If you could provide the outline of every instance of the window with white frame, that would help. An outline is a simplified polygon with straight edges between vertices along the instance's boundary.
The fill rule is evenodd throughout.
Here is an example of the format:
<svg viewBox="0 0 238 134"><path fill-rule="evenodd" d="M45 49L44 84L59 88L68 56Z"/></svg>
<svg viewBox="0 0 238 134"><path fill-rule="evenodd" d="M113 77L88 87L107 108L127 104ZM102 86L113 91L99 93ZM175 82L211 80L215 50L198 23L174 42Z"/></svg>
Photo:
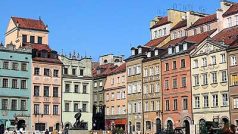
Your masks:
<svg viewBox="0 0 238 134"><path fill-rule="evenodd" d="M163 36L162 35L162 29L160 29L159 32L159 37Z"/></svg>
<svg viewBox="0 0 238 134"><path fill-rule="evenodd" d="M121 114L121 108L119 104L117 107L117 114Z"/></svg>
<svg viewBox="0 0 238 134"><path fill-rule="evenodd" d="M199 85L199 75L197 74L198 75L194 75L194 85L197 86Z"/></svg>
<svg viewBox="0 0 238 134"><path fill-rule="evenodd" d="M188 110L188 98L183 98L183 110Z"/></svg>
<svg viewBox="0 0 238 134"><path fill-rule="evenodd" d="M126 106L124 104L122 107L122 114L126 114Z"/></svg>
<svg viewBox="0 0 238 134"><path fill-rule="evenodd" d="M148 69L146 67L144 70L144 76L147 77L148 75Z"/></svg>
<svg viewBox="0 0 238 134"><path fill-rule="evenodd" d="M228 94L224 93L223 95L222 93L223 106L228 106Z"/></svg>
<svg viewBox="0 0 238 134"><path fill-rule="evenodd" d="M182 77L182 87L186 87L186 77Z"/></svg>
<svg viewBox="0 0 238 134"><path fill-rule="evenodd" d="M157 111L160 110L160 101L156 101L156 109Z"/></svg>
<svg viewBox="0 0 238 134"><path fill-rule="evenodd" d="M238 15L236 15L235 18L235 25L238 25Z"/></svg>
<svg viewBox="0 0 238 134"><path fill-rule="evenodd" d="M168 90L169 88L169 81L167 80L165 80L165 89Z"/></svg>
<svg viewBox="0 0 238 134"><path fill-rule="evenodd" d="M110 115L110 108L108 106L106 109L106 115Z"/></svg>
<svg viewBox="0 0 238 134"><path fill-rule="evenodd" d="M228 27L232 27L232 18L230 17L228 18L227 19L228 23Z"/></svg>
<svg viewBox="0 0 238 134"><path fill-rule="evenodd" d="M158 83L156 83L155 86L155 92L159 92L159 89L160 87Z"/></svg>
<svg viewBox="0 0 238 134"><path fill-rule="evenodd" d="M198 68L198 60L196 60L198 59L194 60L194 68Z"/></svg>
<svg viewBox="0 0 238 134"><path fill-rule="evenodd" d="M225 54L221 54L221 63L225 63L226 62L226 58Z"/></svg>
<svg viewBox="0 0 238 134"><path fill-rule="evenodd" d="M151 111L154 111L155 109L155 101L151 101Z"/></svg>
<svg viewBox="0 0 238 134"><path fill-rule="evenodd" d="M128 103L128 113L132 113L132 107L131 103Z"/></svg>
<svg viewBox="0 0 238 134"><path fill-rule="evenodd" d="M114 115L114 106L112 106L111 109L111 115Z"/></svg>
<svg viewBox="0 0 238 134"><path fill-rule="evenodd" d="M200 108L200 97L199 96L195 96L195 108Z"/></svg>
<svg viewBox="0 0 238 134"><path fill-rule="evenodd" d="M111 78L111 85L115 84L114 83L114 78Z"/></svg>
<svg viewBox="0 0 238 134"><path fill-rule="evenodd" d="M222 71L221 74L222 72L222 82L226 82L227 80L227 75L226 71Z"/></svg>
<svg viewBox="0 0 238 134"><path fill-rule="evenodd" d="M158 36L157 30L155 31L154 32L154 38L157 38Z"/></svg>
<svg viewBox="0 0 238 134"><path fill-rule="evenodd" d="M166 35L166 28L163 28L163 35Z"/></svg>
<svg viewBox="0 0 238 134"><path fill-rule="evenodd" d="M111 95L111 100L113 101L115 99L114 92L112 92Z"/></svg>
<svg viewBox="0 0 238 134"><path fill-rule="evenodd" d="M149 72L150 74L148 75L153 76L154 72L153 67L150 67L150 71Z"/></svg>
<svg viewBox="0 0 238 134"><path fill-rule="evenodd" d="M136 67L136 74L140 74L141 72L141 66L140 65Z"/></svg>
<svg viewBox="0 0 238 134"><path fill-rule="evenodd" d="M204 108L210 107L209 106L209 102L208 95L204 95L203 97L204 103Z"/></svg>
<svg viewBox="0 0 238 134"><path fill-rule="evenodd" d="M211 63L212 65L216 65L216 56L211 56Z"/></svg>
<svg viewBox="0 0 238 134"><path fill-rule="evenodd" d="M178 104L177 103L177 99L174 99L174 111L178 110L177 109Z"/></svg>
<svg viewBox="0 0 238 134"><path fill-rule="evenodd" d="M218 96L219 95L215 94L211 96L213 96L213 107L218 107Z"/></svg>
<svg viewBox="0 0 238 134"><path fill-rule="evenodd" d="M148 94L149 92L149 90L148 92L149 88L147 84L145 85L144 86L144 94Z"/></svg>
<svg viewBox="0 0 238 134"><path fill-rule="evenodd" d="M238 109L238 98L234 98L233 101L235 110L237 107Z"/></svg>
<svg viewBox="0 0 238 134"><path fill-rule="evenodd" d="M169 100L166 100L166 105L164 106L166 106L165 110L168 111L170 110L169 105Z"/></svg>
<svg viewBox="0 0 238 134"><path fill-rule="evenodd" d="M212 72L211 74L212 78L212 83L214 83L212 84L217 83L217 72Z"/></svg>
<svg viewBox="0 0 238 134"><path fill-rule="evenodd" d="M231 59L231 66L233 66L237 64L236 56L232 56L230 57Z"/></svg>
<svg viewBox="0 0 238 134"><path fill-rule="evenodd" d="M141 83L139 81L137 84L137 92L140 93L142 89L141 88Z"/></svg>
<svg viewBox="0 0 238 134"><path fill-rule="evenodd" d="M203 85L207 85L208 83L207 77L207 73L203 74L202 73L203 81Z"/></svg>
<svg viewBox="0 0 238 134"><path fill-rule="evenodd" d="M149 110L149 103L147 102L145 102L145 112L148 112Z"/></svg>
<svg viewBox="0 0 238 134"><path fill-rule="evenodd" d="M138 102L138 113L141 113L142 111L142 103L140 102Z"/></svg>
<svg viewBox="0 0 238 134"><path fill-rule="evenodd" d="M134 103L134 113L135 113L139 112L137 110L137 103Z"/></svg>
<svg viewBox="0 0 238 134"><path fill-rule="evenodd" d="M137 86L135 82L132 86L132 93L136 93L137 89Z"/></svg>
<svg viewBox="0 0 238 134"><path fill-rule="evenodd" d="M131 94L132 92L132 85L130 84L128 84L128 94Z"/></svg>
<svg viewBox="0 0 238 134"><path fill-rule="evenodd" d="M117 100L120 100L121 98L121 92L117 92Z"/></svg>
<svg viewBox="0 0 238 134"><path fill-rule="evenodd" d="M207 65L207 60L204 56L204 58L202 58L203 66L204 67L208 66Z"/></svg>
<svg viewBox="0 0 238 134"><path fill-rule="evenodd" d="M159 73L159 66L156 66L155 69L155 75L158 75Z"/></svg>
<svg viewBox="0 0 238 134"><path fill-rule="evenodd" d="M101 80L99 83L100 88L101 87L103 86L103 82Z"/></svg>
<svg viewBox="0 0 238 134"><path fill-rule="evenodd" d="M94 97L94 101L97 102L97 95L95 93Z"/></svg>
<svg viewBox="0 0 238 134"><path fill-rule="evenodd" d="M154 84L150 84L150 93L154 93Z"/></svg>
<svg viewBox="0 0 238 134"><path fill-rule="evenodd" d="M97 82L94 82L94 87L97 87Z"/></svg>

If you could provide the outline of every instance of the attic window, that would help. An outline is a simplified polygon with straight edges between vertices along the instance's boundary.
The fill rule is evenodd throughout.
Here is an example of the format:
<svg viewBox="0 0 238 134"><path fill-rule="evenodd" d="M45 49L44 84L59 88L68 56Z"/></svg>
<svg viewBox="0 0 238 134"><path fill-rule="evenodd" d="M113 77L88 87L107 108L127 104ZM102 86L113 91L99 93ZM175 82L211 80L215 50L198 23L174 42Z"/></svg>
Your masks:
<svg viewBox="0 0 238 134"><path fill-rule="evenodd" d="M183 45L183 51L187 50L187 43L186 43L184 44Z"/></svg>
<svg viewBox="0 0 238 134"><path fill-rule="evenodd" d="M172 47L168 48L168 54L172 54L172 48L170 48Z"/></svg>
<svg viewBox="0 0 238 134"><path fill-rule="evenodd" d="M131 55L135 55L135 50L133 50L135 49L131 50Z"/></svg>
<svg viewBox="0 0 238 134"><path fill-rule="evenodd" d="M151 57L151 52L148 52L147 55L147 57Z"/></svg>
<svg viewBox="0 0 238 134"><path fill-rule="evenodd" d="M155 50L155 56L159 55L158 54L158 50Z"/></svg>
<svg viewBox="0 0 238 134"><path fill-rule="evenodd" d="M142 48L139 48L138 53L141 54L142 52Z"/></svg>
<svg viewBox="0 0 238 134"><path fill-rule="evenodd" d="M120 60L119 59L115 59L114 63L115 62L119 62Z"/></svg>
<svg viewBox="0 0 238 134"><path fill-rule="evenodd" d="M104 63L107 63L109 61L105 60L104 59Z"/></svg>

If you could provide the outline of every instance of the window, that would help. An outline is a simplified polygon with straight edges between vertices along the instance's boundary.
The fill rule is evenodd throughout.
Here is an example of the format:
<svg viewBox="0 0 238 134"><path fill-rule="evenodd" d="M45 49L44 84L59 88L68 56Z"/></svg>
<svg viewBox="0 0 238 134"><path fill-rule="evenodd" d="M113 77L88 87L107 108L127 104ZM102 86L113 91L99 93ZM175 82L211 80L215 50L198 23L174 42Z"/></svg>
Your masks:
<svg viewBox="0 0 238 134"><path fill-rule="evenodd" d="M40 91L40 87L38 86L34 86L34 96L39 96Z"/></svg>
<svg viewBox="0 0 238 134"><path fill-rule="evenodd" d="M167 80L165 80L165 89L168 90L169 88L169 81Z"/></svg>
<svg viewBox="0 0 238 134"><path fill-rule="evenodd" d="M69 103L65 103L65 112L69 112Z"/></svg>
<svg viewBox="0 0 238 134"><path fill-rule="evenodd" d="M155 109L155 102L153 101L151 101L151 111L154 111Z"/></svg>
<svg viewBox="0 0 238 134"><path fill-rule="evenodd" d="M157 38L158 36L157 31L154 31L154 38Z"/></svg>
<svg viewBox="0 0 238 134"><path fill-rule="evenodd" d="M121 93L119 92L117 92L117 100L120 100L121 98Z"/></svg>
<svg viewBox="0 0 238 134"><path fill-rule="evenodd" d="M114 92L112 92L111 95L111 100L113 101L115 99Z"/></svg>
<svg viewBox="0 0 238 134"><path fill-rule="evenodd" d="M228 94L222 94L223 104L223 106L228 106Z"/></svg>
<svg viewBox="0 0 238 134"><path fill-rule="evenodd" d="M235 25L238 25L238 15L236 15L235 18Z"/></svg>
<svg viewBox="0 0 238 134"><path fill-rule="evenodd" d="M50 70L46 68L44 68L44 76L50 76Z"/></svg>
<svg viewBox="0 0 238 134"><path fill-rule="evenodd" d="M186 87L186 77L182 77L182 87Z"/></svg>
<svg viewBox="0 0 238 134"><path fill-rule="evenodd" d="M84 74L84 70L82 69L80 69L80 76L83 76Z"/></svg>
<svg viewBox="0 0 238 134"><path fill-rule="evenodd" d="M17 110L17 100L12 100L11 106L11 110Z"/></svg>
<svg viewBox="0 0 238 134"><path fill-rule="evenodd" d="M236 85L238 85L238 78L236 74L232 74L231 77L231 86Z"/></svg>
<svg viewBox="0 0 238 134"><path fill-rule="evenodd" d="M65 92L68 93L70 92L70 84L65 84Z"/></svg>
<svg viewBox="0 0 238 134"><path fill-rule="evenodd" d="M174 89L177 88L177 79L175 79L177 78L173 79L173 87Z"/></svg>
<svg viewBox="0 0 238 134"><path fill-rule="evenodd" d="M150 93L154 93L154 84L150 84Z"/></svg>
<svg viewBox="0 0 238 134"><path fill-rule="evenodd" d="M176 39L177 37L177 33L175 31L173 35L174 38L172 39Z"/></svg>
<svg viewBox="0 0 238 134"><path fill-rule="evenodd" d="M165 66L165 71L169 71L169 63L166 63Z"/></svg>
<svg viewBox="0 0 238 134"><path fill-rule="evenodd" d="M165 36L166 34L166 28L163 28L163 32Z"/></svg>
<svg viewBox="0 0 238 134"><path fill-rule="evenodd" d="M211 60L212 65L216 65L216 56L211 56L212 60L212 62Z"/></svg>
<svg viewBox="0 0 238 134"><path fill-rule="evenodd" d="M185 98L183 100L183 110L187 110L188 108L188 100L189 99Z"/></svg>
<svg viewBox="0 0 238 134"><path fill-rule="evenodd" d="M209 106L209 102L208 95L204 95L203 97L204 101L204 108L210 107Z"/></svg>
<svg viewBox="0 0 238 134"><path fill-rule="evenodd" d="M53 97L58 97L58 87L53 87Z"/></svg>
<svg viewBox="0 0 238 134"><path fill-rule="evenodd" d="M21 110L26 110L26 100L21 100Z"/></svg>
<svg viewBox="0 0 238 134"><path fill-rule="evenodd" d="M58 110L59 112L58 108L59 109L58 105L53 105L53 115L58 115Z"/></svg>
<svg viewBox="0 0 238 134"><path fill-rule="evenodd" d="M18 83L17 79L12 79L12 87L13 89L17 89L18 87Z"/></svg>
<svg viewBox="0 0 238 134"><path fill-rule="evenodd" d="M211 31L209 30L211 29L209 23L207 26L207 31Z"/></svg>
<svg viewBox="0 0 238 134"><path fill-rule="evenodd" d="M141 131L141 123L140 122L136 122L136 131Z"/></svg>
<svg viewBox="0 0 238 134"><path fill-rule="evenodd" d="M14 62L12 64L12 70L18 70L18 63Z"/></svg>
<svg viewBox="0 0 238 134"><path fill-rule="evenodd" d="M78 103L74 103L74 112L78 112L79 110Z"/></svg>
<svg viewBox="0 0 238 134"><path fill-rule="evenodd" d="M37 115L39 114L39 104L34 104L34 114Z"/></svg>
<svg viewBox="0 0 238 134"><path fill-rule="evenodd" d="M44 115L49 115L49 105L48 104L44 104Z"/></svg>
<svg viewBox="0 0 238 134"><path fill-rule="evenodd" d="M150 67L150 71L149 72L150 74L148 75L153 76L154 73L153 68L154 67Z"/></svg>
<svg viewBox="0 0 238 134"><path fill-rule="evenodd" d="M64 74L66 74L67 76L68 72L68 68L64 68Z"/></svg>
<svg viewBox="0 0 238 134"><path fill-rule="evenodd" d="M208 83L207 78L207 74L202 74L203 78L203 85L207 85Z"/></svg>
<svg viewBox="0 0 238 134"><path fill-rule="evenodd" d="M30 43L35 43L35 36L30 36Z"/></svg>
<svg viewBox="0 0 238 134"><path fill-rule="evenodd" d="M186 65L185 60L186 59L182 59L181 62L181 68L185 68Z"/></svg>
<svg viewBox="0 0 238 134"><path fill-rule="evenodd" d="M35 123L35 130L44 131L45 131L46 125L45 123Z"/></svg>
<svg viewBox="0 0 238 134"><path fill-rule="evenodd" d="M199 96L196 96L195 99L195 108L200 108L200 100Z"/></svg>
<svg viewBox="0 0 238 134"><path fill-rule="evenodd" d="M34 75L40 75L40 68L34 68Z"/></svg>
<svg viewBox="0 0 238 134"><path fill-rule="evenodd" d="M121 114L121 109L119 104L117 107L117 114Z"/></svg>
<svg viewBox="0 0 238 134"><path fill-rule="evenodd" d="M87 85L83 85L83 92L81 93L86 94L87 94Z"/></svg>
<svg viewBox="0 0 238 134"><path fill-rule="evenodd" d="M141 72L141 66L137 66L136 69L136 74L140 74Z"/></svg>
<svg viewBox="0 0 238 134"><path fill-rule="evenodd" d="M208 66L207 65L207 59L206 58L202 58L203 66L204 67Z"/></svg>
<svg viewBox="0 0 238 134"><path fill-rule="evenodd" d="M221 63L225 63L226 61L226 59L225 54L221 54Z"/></svg>
<svg viewBox="0 0 238 134"><path fill-rule="evenodd" d="M145 112L148 112L149 110L149 106L148 102L145 102Z"/></svg>
<svg viewBox="0 0 238 134"><path fill-rule="evenodd" d="M194 36L195 35L197 34L196 27L193 32L194 32Z"/></svg>
<svg viewBox="0 0 238 134"><path fill-rule="evenodd" d="M55 70L54 68L53 75L54 77L58 77L58 74L59 70Z"/></svg>
<svg viewBox="0 0 238 134"><path fill-rule="evenodd" d="M217 73L215 72L210 73L212 74L212 81L213 85L215 83L217 83Z"/></svg>
<svg viewBox="0 0 238 134"><path fill-rule="evenodd" d="M166 111L169 111L170 107L169 109L169 100L166 100L166 109L165 107Z"/></svg>
<svg viewBox="0 0 238 134"><path fill-rule="evenodd" d="M237 64L236 57L237 56L231 56L231 66L233 66Z"/></svg>
<svg viewBox="0 0 238 134"><path fill-rule="evenodd" d="M222 82L226 82L227 80L227 75L226 71L222 71L221 74L222 72Z"/></svg>
<svg viewBox="0 0 238 134"><path fill-rule="evenodd" d="M112 106L111 109L111 115L114 115L114 106Z"/></svg>
<svg viewBox="0 0 238 134"><path fill-rule="evenodd" d="M194 60L194 68L198 68L198 60L196 60L198 59Z"/></svg>
<svg viewBox="0 0 238 134"><path fill-rule="evenodd" d="M25 43L27 42L27 35L22 35L22 42Z"/></svg>
<svg viewBox="0 0 238 134"><path fill-rule="evenodd" d="M94 87L97 87L97 82L94 82Z"/></svg>
<svg viewBox="0 0 238 134"><path fill-rule="evenodd" d="M201 26L200 29L201 33L205 32L204 31L203 26Z"/></svg>
<svg viewBox="0 0 238 134"><path fill-rule="evenodd" d="M44 97L49 97L49 86L44 86Z"/></svg>
<svg viewBox="0 0 238 134"><path fill-rule="evenodd" d="M8 88L8 80L9 79L3 78L3 82L2 87L4 88Z"/></svg>
<svg viewBox="0 0 238 134"><path fill-rule="evenodd" d="M137 113L137 103L134 103L134 113Z"/></svg>
<svg viewBox="0 0 238 134"><path fill-rule="evenodd" d="M162 30L160 28L159 33L160 38L162 35Z"/></svg>
<svg viewBox="0 0 238 134"><path fill-rule="evenodd" d="M75 93L79 93L79 85L74 85L74 91Z"/></svg>
<svg viewBox="0 0 238 134"><path fill-rule="evenodd" d="M199 76L198 75L194 75L194 82L195 86L198 86L199 84Z"/></svg>
<svg viewBox="0 0 238 134"><path fill-rule="evenodd" d="M160 110L160 102L158 101L156 101L156 109L157 111Z"/></svg>
<svg viewBox="0 0 238 134"><path fill-rule="evenodd" d="M3 69L9 69L9 62L8 61L4 61L3 64Z"/></svg>
<svg viewBox="0 0 238 134"><path fill-rule="evenodd" d="M158 83L156 83L155 88L155 92L159 92L160 88L159 90L160 87Z"/></svg>
<svg viewBox="0 0 238 134"><path fill-rule="evenodd" d="M26 84L26 80L21 80L21 89L26 89L27 88Z"/></svg>
<svg viewBox="0 0 238 134"><path fill-rule="evenodd" d="M103 86L103 82L101 80L99 83L100 88L101 87Z"/></svg>
<svg viewBox="0 0 238 134"><path fill-rule="evenodd" d="M21 71L27 71L27 63L21 63Z"/></svg>
<svg viewBox="0 0 238 134"><path fill-rule="evenodd" d="M38 44L42 44L42 37L38 37Z"/></svg>
<svg viewBox="0 0 238 134"><path fill-rule="evenodd" d="M114 78L111 78L111 85L114 85Z"/></svg>
<svg viewBox="0 0 238 134"><path fill-rule="evenodd" d="M238 108L238 98L234 98L233 100L234 106L234 108Z"/></svg>
<svg viewBox="0 0 238 134"><path fill-rule="evenodd" d="M211 96L213 96L213 107L218 107L218 95L216 94Z"/></svg>
<svg viewBox="0 0 238 134"><path fill-rule="evenodd" d="M8 110L8 99L2 99L2 110Z"/></svg>
<svg viewBox="0 0 238 134"><path fill-rule="evenodd" d="M72 75L76 75L76 69L74 67L72 70Z"/></svg>
<svg viewBox="0 0 238 134"><path fill-rule="evenodd" d="M232 18L230 16L228 19L227 17L228 23L228 27L232 27Z"/></svg>
<svg viewBox="0 0 238 134"><path fill-rule="evenodd" d="M177 104L178 106L177 102L177 99L174 99L174 111L178 110L177 109Z"/></svg>
<svg viewBox="0 0 238 134"><path fill-rule="evenodd" d="M173 61L173 69L176 69L176 61Z"/></svg>
<svg viewBox="0 0 238 134"><path fill-rule="evenodd" d="M146 121L146 130L151 130L151 122L150 121Z"/></svg>

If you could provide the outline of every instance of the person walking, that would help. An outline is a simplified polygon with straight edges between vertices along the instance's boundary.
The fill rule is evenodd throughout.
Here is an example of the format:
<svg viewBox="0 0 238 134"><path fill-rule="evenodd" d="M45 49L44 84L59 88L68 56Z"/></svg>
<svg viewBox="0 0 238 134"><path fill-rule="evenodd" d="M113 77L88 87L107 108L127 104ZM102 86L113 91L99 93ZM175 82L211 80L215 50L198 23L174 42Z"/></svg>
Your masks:
<svg viewBox="0 0 238 134"><path fill-rule="evenodd" d="M45 134L49 134L48 128L47 130L46 128Z"/></svg>

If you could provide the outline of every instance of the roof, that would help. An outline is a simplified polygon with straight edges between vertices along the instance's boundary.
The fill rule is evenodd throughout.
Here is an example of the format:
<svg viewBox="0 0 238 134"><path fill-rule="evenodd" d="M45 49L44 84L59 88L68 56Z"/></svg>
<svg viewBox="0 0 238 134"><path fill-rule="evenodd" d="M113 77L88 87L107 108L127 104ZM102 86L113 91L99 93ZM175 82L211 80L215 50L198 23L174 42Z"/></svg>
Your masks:
<svg viewBox="0 0 238 134"><path fill-rule="evenodd" d="M236 3L232 5L222 16L225 17L238 13L238 3Z"/></svg>
<svg viewBox="0 0 238 134"><path fill-rule="evenodd" d="M167 48L168 46L172 46L182 42L187 38L185 37L180 37L182 38L177 38L169 41L168 43L161 47L163 48Z"/></svg>
<svg viewBox="0 0 238 134"><path fill-rule="evenodd" d="M210 15L203 17L199 19L193 24L190 26L190 28L199 26L200 25L206 24L217 20L217 18L216 14L211 14L213 15Z"/></svg>
<svg viewBox="0 0 238 134"><path fill-rule="evenodd" d="M28 45L31 46L32 49L35 49L39 51L44 50L49 51L47 52L51 52L51 50L47 44L41 44L33 43L35 44L29 43L24 43L24 45Z"/></svg>
<svg viewBox="0 0 238 134"><path fill-rule="evenodd" d="M113 74L121 73L126 71L126 63L123 63L123 64L119 66L110 72Z"/></svg>
<svg viewBox="0 0 238 134"><path fill-rule="evenodd" d="M184 41L194 43L199 44L207 38L216 31L216 29L214 30L209 31L194 35L195 36L190 36L185 39Z"/></svg>
<svg viewBox="0 0 238 134"><path fill-rule="evenodd" d="M16 25L18 25L19 28L28 29L35 30L48 31L47 28L47 27L42 20L38 20L26 18L15 17L11 17L13 21Z"/></svg>
<svg viewBox="0 0 238 134"><path fill-rule="evenodd" d="M51 63L62 64L62 62L57 58L58 59L46 58L37 57L33 58L33 62L34 61L46 62Z"/></svg>
<svg viewBox="0 0 238 134"><path fill-rule="evenodd" d="M111 63L108 64L100 65L94 67L92 71L93 75L94 78L101 77L105 77L111 74L111 71L115 69L117 66ZM100 71L98 74L98 70L100 70Z"/></svg>
<svg viewBox="0 0 238 134"><path fill-rule="evenodd" d="M238 35L238 26L234 26L234 27L227 28L223 30L214 36L212 39L214 39L214 40L219 42L223 42L228 45L233 46L233 45L237 45Z"/></svg>
<svg viewBox="0 0 238 134"><path fill-rule="evenodd" d="M173 27L172 27L170 31L174 30L184 27L188 26L187 25L187 20L183 20L179 22Z"/></svg>
<svg viewBox="0 0 238 134"><path fill-rule="evenodd" d="M168 17L167 16L162 18L155 24L155 25L151 27L151 29L161 26L172 22L168 21Z"/></svg>
<svg viewBox="0 0 238 134"><path fill-rule="evenodd" d="M145 46L152 47L156 47L157 46L166 39L169 35L167 36L161 37L156 39L150 40L147 44L146 42Z"/></svg>

